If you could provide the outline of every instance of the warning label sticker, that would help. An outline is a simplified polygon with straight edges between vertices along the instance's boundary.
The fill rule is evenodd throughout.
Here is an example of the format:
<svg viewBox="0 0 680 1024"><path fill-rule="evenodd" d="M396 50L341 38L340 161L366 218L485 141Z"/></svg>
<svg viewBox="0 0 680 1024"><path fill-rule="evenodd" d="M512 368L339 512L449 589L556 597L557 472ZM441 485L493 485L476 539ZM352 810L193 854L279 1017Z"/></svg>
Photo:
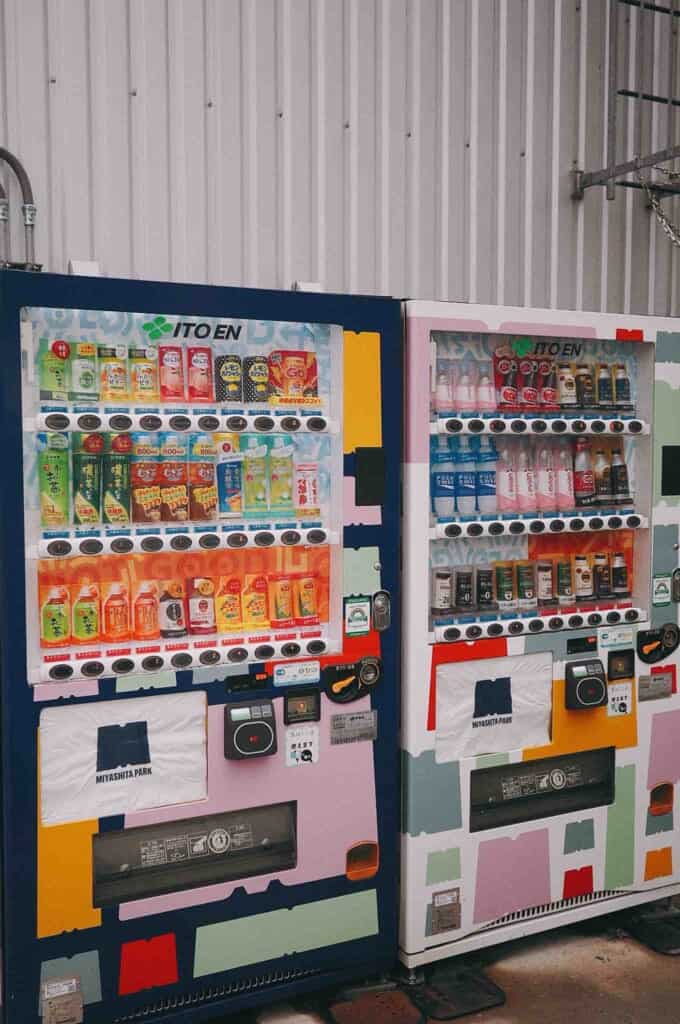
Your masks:
<svg viewBox="0 0 680 1024"><path fill-rule="evenodd" d="M460 888L456 887L433 894L432 911L432 935L447 931L460 928L461 924Z"/></svg>

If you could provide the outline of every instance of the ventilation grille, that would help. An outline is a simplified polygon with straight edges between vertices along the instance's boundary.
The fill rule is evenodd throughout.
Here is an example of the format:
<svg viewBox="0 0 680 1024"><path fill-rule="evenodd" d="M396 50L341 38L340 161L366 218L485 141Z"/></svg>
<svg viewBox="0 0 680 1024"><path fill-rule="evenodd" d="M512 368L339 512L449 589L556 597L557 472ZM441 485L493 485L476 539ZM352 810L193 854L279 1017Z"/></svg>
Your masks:
<svg viewBox="0 0 680 1024"><path fill-rule="evenodd" d="M483 930L487 930L518 922L536 918L583 905L615 898L626 893L622 890L603 890L589 894L581 895L536 906L507 914L495 920Z"/></svg>
<svg viewBox="0 0 680 1024"><path fill-rule="evenodd" d="M231 983L176 995L141 1007L126 1015L114 1018L113 1024L124 1024L182 1008L206 1003L247 992L316 975L320 970L312 969L308 970L279 970L264 974L242 979Z"/></svg>

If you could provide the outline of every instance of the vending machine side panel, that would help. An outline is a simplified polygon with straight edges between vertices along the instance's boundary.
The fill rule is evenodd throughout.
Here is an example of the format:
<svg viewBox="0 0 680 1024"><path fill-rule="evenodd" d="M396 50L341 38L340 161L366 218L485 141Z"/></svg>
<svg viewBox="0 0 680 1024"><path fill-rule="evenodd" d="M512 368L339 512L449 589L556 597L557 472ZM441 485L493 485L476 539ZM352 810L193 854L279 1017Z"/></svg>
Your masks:
<svg viewBox="0 0 680 1024"><path fill-rule="evenodd" d="M103 1022L141 1017L197 1021L263 1003L391 966L397 946L399 771L399 568L402 351L400 305L393 300L5 273L0 274L0 325L5 347L2 382L3 484L0 536L2 783L3 1019L9 1023L58 1019Z"/></svg>
<svg viewBox="0 0 680 1024"><path fill-rule="evenodd" d="M409 968L677 892L680 870L673 828L676 771L669 737L676 723L677 609L672 592L678 558L676 427L672 417L677 332L672 321L570 312L421 302L406 304L406 435L404 477L403 802L400 958ZM551 483L537 473L567 468L580 474L575 505L550 503ZM591 398L579 380L572 409L550 390L559 366L567 383L597 364ZM503 488L524 447L520 468L534 472L532 496L516 506ZM591 452L592 497L584 492L583 464L572 462L582 451ZM626 487L614 495L600 462ZM489 493L488 461L497 477Z"/></svg>

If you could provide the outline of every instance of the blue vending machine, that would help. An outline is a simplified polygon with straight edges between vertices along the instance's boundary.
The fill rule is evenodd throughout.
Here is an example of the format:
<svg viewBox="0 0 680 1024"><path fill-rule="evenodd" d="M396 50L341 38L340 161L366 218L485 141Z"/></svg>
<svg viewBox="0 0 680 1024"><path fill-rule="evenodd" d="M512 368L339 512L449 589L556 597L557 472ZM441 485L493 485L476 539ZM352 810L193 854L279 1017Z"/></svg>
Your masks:
<svg viewBox="0 0 680 1024"><path fill-rule="evenodd" d="M2 1002L6 1024L37 1022L197 1021L386 969L397 949L399 614L398 602L402 377L400 306L395 300L55 276L7 271L0 273L2 474L0 611L2 750Z"/></svg>

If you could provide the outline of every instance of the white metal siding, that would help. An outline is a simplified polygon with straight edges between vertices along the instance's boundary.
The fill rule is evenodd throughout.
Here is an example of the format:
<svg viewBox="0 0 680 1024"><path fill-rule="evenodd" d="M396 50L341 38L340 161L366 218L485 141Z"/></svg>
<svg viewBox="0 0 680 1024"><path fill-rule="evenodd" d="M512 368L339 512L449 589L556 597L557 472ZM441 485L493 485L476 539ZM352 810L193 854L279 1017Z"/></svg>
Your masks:
<svg viewBox="0 0 680 1024"><path fill-rule="evenodd" d="M49 270L66 271L69 258L98 258L109 275L286 288L295 280L320 280L328 290L392 293L397 296L667 314L679 313L678 255L646 210L641 193L622 189L609 204L602 189L592 188L580 204L570 200L570 168L597 169L605 163L607 0L0 0L0 139L26 163L38 202L37 254ZM645 89L666 94L669 80L667 19L644 14ZM622 11L620 85L632 80L640 13L631 6ZM666 110L656 106L644 112L642 151L666 145ZM635 118L631 103L619 99L620 159L632 156ZM13 257L22 256L18 191L12 182ZM677 199L664 205L680 217Z"/></svg>

